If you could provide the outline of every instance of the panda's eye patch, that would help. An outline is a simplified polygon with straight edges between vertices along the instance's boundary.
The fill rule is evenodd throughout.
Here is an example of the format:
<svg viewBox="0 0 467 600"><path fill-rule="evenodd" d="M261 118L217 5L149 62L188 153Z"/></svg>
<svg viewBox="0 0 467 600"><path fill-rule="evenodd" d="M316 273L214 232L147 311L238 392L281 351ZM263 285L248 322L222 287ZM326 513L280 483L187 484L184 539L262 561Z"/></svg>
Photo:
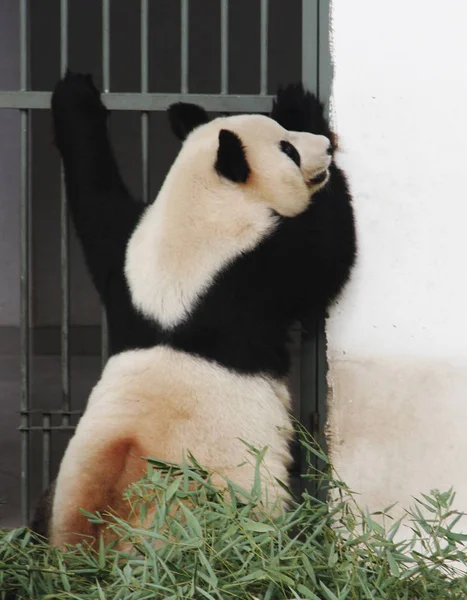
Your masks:
<svg viewBox="0 0 467 600"><path fill-rule="evenodd" d="M285 153L299 168L301 164L301 160L300 155L296 148L289 142L285 140L281 140L280 145L281 151Z"/></svg>

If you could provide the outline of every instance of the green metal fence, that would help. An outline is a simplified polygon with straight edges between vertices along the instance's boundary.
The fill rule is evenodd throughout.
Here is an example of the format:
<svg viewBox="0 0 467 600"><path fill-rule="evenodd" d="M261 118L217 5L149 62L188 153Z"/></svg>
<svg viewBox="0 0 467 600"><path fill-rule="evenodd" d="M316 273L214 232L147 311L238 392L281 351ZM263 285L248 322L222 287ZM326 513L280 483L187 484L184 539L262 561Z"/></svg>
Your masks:
<svg viewBox="0 0 467 600"><path fill-rule="evenodd" d="M35 430L42 433L42 486L47 487L50 481L50 463L53 431L73 431L72 419L80 412L73 409L70 382L70 320L69 219L62 172L60 233L61 271L61 409L45 412L32 408L30 400L31 309L30 230L31 226L30 195L31 162L30 139L30 119L32 110L49 109L51 92L33 91L29 87L30 48L29 25L29 0L19 0L20 26L20 89L16 91L0 91L0 108L17 109L20 113L20 174L21 280L20 285L21 303L20 313L21 393L20 420L21 442L21 481L22 521L26 522L29 515L29 453L30 433ZM165 110L172 103L183 100L198 103L211 112L269 112L273 98L268 93L268 28L269 0L259 0L261 10L259 35L260 63L260 78L257 95L229 95L229 0L220 0L221 72L219 94L189 94L189 12L193 7L188 0L180 0L180 28L181 36L180 93L150 93L148 85L149 0L140 0L141 26L141 87L138 93L113 93L110 77L111 51L110 0L102 0L102 51L103 101L111 111L138 111L141 116L141 177L144 202L149 202L149 112ZM305 85L324 99L329 96L330 72L328 29L329 0L302 0L302 78ZM324 328L321 323L317 331L303 332L301 338L300 415L303 423L316 435L322 436L325 413L326 373ZM63 73L68 63L69 0L60 0L60 65ZM102 317L102 359L104 364L107 357L107 335L105 313ZM40 412L41 424L32 425L31 418L33 412ZM59 424L54 425L52 418L59 417Z"/></svg>

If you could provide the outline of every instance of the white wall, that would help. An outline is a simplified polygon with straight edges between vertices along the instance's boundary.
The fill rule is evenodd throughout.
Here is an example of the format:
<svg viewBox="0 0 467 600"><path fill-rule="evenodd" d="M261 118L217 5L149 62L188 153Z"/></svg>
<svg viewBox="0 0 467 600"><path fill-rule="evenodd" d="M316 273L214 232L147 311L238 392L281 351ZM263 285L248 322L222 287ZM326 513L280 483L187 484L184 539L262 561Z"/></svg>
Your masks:
<svg viewBox="0 0 467 600"><path fill-rule="evenodd" d="M333 52L335 67L333 113L342 149L340 163L348 173L355 201L360 243L360 259L352 281L328 321L331 396L329 426L331 451L338 471L353 489L362 493L362 502L377 510L396 500L408 506L414 493L455 485L459 507L467 512L467 244L467 11L466 0L351 0L333 0Z"/></svg>

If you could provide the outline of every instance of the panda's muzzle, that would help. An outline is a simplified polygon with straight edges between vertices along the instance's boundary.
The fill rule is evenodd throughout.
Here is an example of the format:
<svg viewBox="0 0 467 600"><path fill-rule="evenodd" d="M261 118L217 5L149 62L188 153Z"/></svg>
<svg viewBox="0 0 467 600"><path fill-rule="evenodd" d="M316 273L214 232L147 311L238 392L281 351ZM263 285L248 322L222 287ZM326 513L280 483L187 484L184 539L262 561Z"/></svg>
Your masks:
<svg viewBox="0 0 467 600"><path fill-rule="evenodd" d="M319 185L326 182L329 174L327 168L319 173L309 180L309 184L315 186L315 185Z"/></svg>

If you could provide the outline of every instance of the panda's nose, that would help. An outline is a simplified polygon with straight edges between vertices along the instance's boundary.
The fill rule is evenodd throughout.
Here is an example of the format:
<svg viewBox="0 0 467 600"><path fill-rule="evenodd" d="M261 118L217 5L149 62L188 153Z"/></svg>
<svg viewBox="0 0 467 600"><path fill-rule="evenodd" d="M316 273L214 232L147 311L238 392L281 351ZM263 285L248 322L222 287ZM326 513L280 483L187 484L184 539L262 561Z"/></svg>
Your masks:
<svg viewBox="0 0 467 600"><path fill-rule="evenodd" d="M331 142L329 142L329 144L326 152L327 152L328 155L332 155L333 153L333 148Z"/></svg>

